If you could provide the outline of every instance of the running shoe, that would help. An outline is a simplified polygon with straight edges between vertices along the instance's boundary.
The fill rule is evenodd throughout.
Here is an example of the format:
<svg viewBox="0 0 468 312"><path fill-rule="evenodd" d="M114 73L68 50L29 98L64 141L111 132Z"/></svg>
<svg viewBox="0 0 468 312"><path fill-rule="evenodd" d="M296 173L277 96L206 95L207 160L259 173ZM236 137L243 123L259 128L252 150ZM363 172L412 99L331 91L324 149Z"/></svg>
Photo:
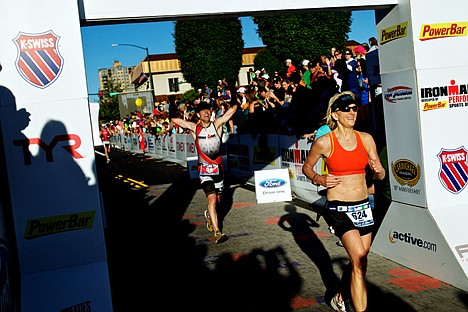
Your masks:
<svg viewBox="0 0 468 312"><path fill-rule="evenodd" d="M223 233L219 231L214 234L215 240L215 244L219 244L225 242L227 240L227 236Z"/></svg>
<svg viewBox="0 0 468 312"><path fill-rule="evenodd" d="M213 228L211 220L209 214L208 210L205 210L204 215L206 219L207 223L206 221L206 227L209 232L213 232Z"/></svg>
<svg viewBox="0 0 468 312"><path fill-rule="evenodd" d="M330 303L332 308L336 311L342 312L346 312L347 311L345 306L345 302L343 301L339 301L339 294L337 294L332 298Z"/></svg>

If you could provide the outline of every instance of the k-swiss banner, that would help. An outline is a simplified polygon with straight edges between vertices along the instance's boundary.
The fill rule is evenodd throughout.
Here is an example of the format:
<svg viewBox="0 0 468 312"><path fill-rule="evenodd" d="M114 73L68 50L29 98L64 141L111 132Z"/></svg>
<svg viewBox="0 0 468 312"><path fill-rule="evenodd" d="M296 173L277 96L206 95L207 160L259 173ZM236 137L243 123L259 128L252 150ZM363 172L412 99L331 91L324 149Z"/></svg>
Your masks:
<svg viewBox="0 0 468 312"><path fill-rule="evenodd" d="M439 172L439 178L445 188L452 193L456 194L464 189L468 180L468 174L467 157L466 159L467 152L465 148L462 146L455 150L442 149L438 156L441 164Z"/></svg>
<svg viewBox="0 0 468 312"><path fill-rule="evenodd" d="M16 63L16 66L18 71L24 80L36 87L41 88L46 88L56 80L60 74L63 66L63 59L58 50L58 42L60 37L54 34L52 30L47 31L47 32L35 34L29 34L20 32L18 36L14 39L18 52Z"/></svg>

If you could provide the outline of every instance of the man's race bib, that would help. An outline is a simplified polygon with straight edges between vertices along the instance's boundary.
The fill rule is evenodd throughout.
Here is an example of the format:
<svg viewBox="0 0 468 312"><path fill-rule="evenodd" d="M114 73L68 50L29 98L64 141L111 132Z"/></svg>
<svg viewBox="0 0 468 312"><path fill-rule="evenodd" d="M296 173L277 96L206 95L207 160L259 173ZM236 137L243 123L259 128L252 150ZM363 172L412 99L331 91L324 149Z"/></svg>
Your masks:
<svg viewBox="0 0 468 312"><path fill-rule="evenodd" d="M347 207L348 209L346 213L356 227L363 227L371 225L375 224L374 223L372 212L372 210L369 203L364 203L366 204L362 204L353 206L349 206Z"/></svg>
<svg viewBox="0 0 468 312"><path fill-rule="evenodd" d="M219 166L216 164L202 164L204 163L200 164L200 175L218 175L219 173Z"/></svg>

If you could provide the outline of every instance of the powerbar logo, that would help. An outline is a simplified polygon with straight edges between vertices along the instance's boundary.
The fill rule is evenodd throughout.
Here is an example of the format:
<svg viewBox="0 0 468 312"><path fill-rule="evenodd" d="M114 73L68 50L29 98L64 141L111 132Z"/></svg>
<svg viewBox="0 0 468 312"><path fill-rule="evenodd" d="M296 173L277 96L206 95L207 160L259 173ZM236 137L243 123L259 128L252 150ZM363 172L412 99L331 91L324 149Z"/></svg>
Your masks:
<svg viewBox="0 0 468 312"><path fill-rule="evenodd" d="M66 308L60 310L60 312L92 312L91 303L89 300Z"/></svg>
<svg viewBox="0 0 468 312"><path fill-rule="evenodd" d="M425 111L440 109L451 108L459 108L468 107L468 85L464 84L456 84L456 81L452 79L449 86L445 86L425 87L420 89L420 93L421 101L423 102L422 106L422 110Z"/></svg>
<svg viewBox="0 0 468 312"><path fill-rule="evenodd" d="M81 212L82 213L64 215L30 220L27 221L26 228L24 236L25 239L33 239L35 238L62 232L77 230L89 228L92 228L94 222L95 212L93 209L93 211Z"/></svg>
<svg viewBox="0 0 468 312"><path fill-rule="evenodd" d="M421 27L419 39L421 41L443 38L452 37L456 37L467 36L467 30L468 22L456 22L452 23L428 24L423 24Z"/></svg>
<svg viewBox="0 0 468 312"><path fill-rule="evenodd" d="M407 36L407 32L408 22L403 22L403 23L396 25L394 25L384 29L381 31L380 42L381 45L385 45L384 44L397 39L403 38Z"/></svg>
<svg viewBox="0 0 468 312"><path fill-rule="evenodd" d="M423 104L423 111L426 111L440 109L444 109L448 107L448 102L446 101L441 101L437 102L427 102Z"/></svg>
<svg viewBox="0 0 468 312"><path fill-rule="evenodd" d="M419 238L413 237L411 233L401 233L397 231L394 231L390 230L389 235L389 239L390 243L394 244L398 242L398 241L413 245L430 251L437 252L437 244L427 241L423 240Z"/></svg>

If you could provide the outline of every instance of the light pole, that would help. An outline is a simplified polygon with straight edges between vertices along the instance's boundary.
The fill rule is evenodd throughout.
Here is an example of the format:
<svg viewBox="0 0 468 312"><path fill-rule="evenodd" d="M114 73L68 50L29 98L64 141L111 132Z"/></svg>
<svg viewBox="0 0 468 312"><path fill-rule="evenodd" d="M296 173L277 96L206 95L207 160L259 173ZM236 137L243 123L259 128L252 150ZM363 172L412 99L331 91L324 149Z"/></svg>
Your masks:
<svg viewBox="0 0 468 312"><path fill-rule="evenodd" d="M151 70L151 65L150 60L149 51L148 47L144 47L132 44L117 43L113 43L112 45L113 47L120 46L128 46L138 48L146 51L148 67L150 77L149 78L149 88L152 90L153 94L153 98L154 96L154 87L153 76Z"/></svg>

